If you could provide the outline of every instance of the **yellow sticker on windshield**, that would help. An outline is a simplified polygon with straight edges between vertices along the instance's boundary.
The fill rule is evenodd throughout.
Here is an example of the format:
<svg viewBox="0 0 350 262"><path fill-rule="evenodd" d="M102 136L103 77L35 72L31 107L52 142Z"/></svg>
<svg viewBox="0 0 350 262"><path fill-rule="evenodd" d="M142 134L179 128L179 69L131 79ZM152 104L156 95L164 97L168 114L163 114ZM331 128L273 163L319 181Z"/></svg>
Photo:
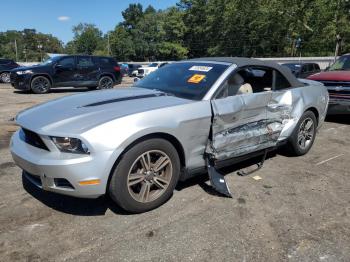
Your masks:
<svg viewBox="0 0 350 262"><path fill-rule="evenodd" d="M195 74L190 78L189 78L187 82L189 83L193 83L197 84L201 82L206 76L207 75Z"/></svg>

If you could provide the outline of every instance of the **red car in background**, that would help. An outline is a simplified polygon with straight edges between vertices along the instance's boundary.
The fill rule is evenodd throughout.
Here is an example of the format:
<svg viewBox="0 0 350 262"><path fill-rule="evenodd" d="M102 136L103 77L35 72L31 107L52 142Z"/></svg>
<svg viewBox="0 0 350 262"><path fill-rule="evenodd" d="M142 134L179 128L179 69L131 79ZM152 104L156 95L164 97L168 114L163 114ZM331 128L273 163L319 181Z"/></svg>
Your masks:
<svg viewBox="0 0 350 262"><path fill-rule="evenodd" d="M310 76L306 79L322 82L327 88L329 93L330 99L329 103L328 114L350 114L350 53L342 56L333 64L324 71Z"/></svg>

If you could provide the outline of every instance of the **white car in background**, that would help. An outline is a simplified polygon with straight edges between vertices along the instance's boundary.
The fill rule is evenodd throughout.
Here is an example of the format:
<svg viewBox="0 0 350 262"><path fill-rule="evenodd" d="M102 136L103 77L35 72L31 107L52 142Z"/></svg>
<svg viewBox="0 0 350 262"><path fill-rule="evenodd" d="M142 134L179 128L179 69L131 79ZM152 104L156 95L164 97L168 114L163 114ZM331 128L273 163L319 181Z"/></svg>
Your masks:
<svg viewBox="0 0 350 262"><path fill-rule="evenodd" d="M140 67L137 71L137 75L135 76L138 78L142 78L157 70L158 68L162 67L167 64L169 63L167 62L154 62L150 64L149 65Z"/></svg>

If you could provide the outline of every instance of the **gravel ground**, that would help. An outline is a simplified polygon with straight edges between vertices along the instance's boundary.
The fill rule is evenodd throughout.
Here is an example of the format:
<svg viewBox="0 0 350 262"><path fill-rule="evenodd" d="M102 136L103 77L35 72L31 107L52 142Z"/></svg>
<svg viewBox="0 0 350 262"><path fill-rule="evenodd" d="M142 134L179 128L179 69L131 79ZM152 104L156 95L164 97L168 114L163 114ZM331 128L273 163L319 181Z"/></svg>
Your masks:
<svg viewBox="0 0 350 262"><path fill-rule="evenodd" d="M230 188L234 195L233 199L217 197L211 190L206 177L199 177L179 184L172 198L160 208L144 214L128 215L117 207L106 196L93 200L77 199L40 191L22 180L21 171L12 161L8 147L10 136L17 128L11 120L19 111L41 102L79 92L86 92L86 89L58 89L47 95L36 95L14 91L9 85L0 84L0 93L0 261L209 261L350 261L350 164L347 160L350 146L350 122L348 116L329 118L318 134L317 139L311 152L304 157L292 158L281 152L276 152L266 161L263 169L251 176L241 177L234 174L235 166L225 170ZM257 180L252 178L257 174L263 179ZM127 78L126 85L133 81Z"/></svg>

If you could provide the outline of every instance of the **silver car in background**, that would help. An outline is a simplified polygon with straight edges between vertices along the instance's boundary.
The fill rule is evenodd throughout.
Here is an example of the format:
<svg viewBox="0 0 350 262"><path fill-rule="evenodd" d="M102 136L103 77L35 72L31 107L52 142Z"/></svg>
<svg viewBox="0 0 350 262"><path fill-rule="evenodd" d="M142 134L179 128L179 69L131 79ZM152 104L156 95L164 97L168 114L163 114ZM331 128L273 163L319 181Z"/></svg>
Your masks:
<svg viewBox="0 0 350 262"><path fill-rule="evenodd" d="M45 190L78 197L93 198L108 193L117 204L130 212L144 212L159 206L169 199L179 179L185 179L206 170L205 156L209 156L218 167L245 156L250 156L268 148L274 148L287 142L291 151L296 155L305 155L310 149L315 139L316 131L324 121L328 104L328 93L324 86L300 83L289 70L274 63L244 58L202 58L173 63L159 69L138 82L131 88L98 91L74 95L54 100L31 108L18 114L16 121L21 128L11 138L11 150L14 161L23 169L24 177L37 186Z"/></svg>

